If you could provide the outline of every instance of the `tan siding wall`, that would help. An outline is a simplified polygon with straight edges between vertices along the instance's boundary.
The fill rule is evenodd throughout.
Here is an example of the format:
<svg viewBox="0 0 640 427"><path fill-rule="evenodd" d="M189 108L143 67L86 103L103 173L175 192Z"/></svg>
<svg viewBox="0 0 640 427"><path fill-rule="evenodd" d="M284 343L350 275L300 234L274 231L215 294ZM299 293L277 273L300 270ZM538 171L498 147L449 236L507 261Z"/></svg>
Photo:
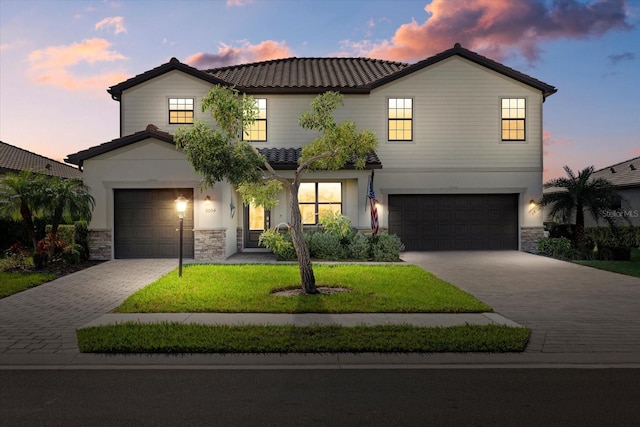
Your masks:
<svg viewBox="0 0 640 427"><path fill-rule="evenodd" d="M153 124L162 130L173 133L180 125L168 125L168 99L172 97L179 98L195 98L195 115L202 118L209 117L200 113L200 103L203 96L207 94L211 86L209 83L200 80L179 71L172 71L168 73L149 81L145 82L125 91L122 96L122 110L121 135L126 136L145 129L148 124Z"/></svg>

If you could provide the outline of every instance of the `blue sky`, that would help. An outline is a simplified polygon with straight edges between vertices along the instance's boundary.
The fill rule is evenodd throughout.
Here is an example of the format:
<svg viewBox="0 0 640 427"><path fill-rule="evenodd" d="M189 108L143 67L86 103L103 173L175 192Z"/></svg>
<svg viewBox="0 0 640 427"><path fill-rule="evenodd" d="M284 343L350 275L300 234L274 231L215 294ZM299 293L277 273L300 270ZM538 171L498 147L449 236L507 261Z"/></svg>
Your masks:
<svg viewBox="0 0 640 427"><path fill-rule="evenodd" d="M454 46L455 42L559 88L545 103L545 180L561 175L563 164L577 170L593 164L598 169L640 155L640 0L442 0L402 1L338 0L116 1L46 1L0 0L0 140L61 161L69 154L119 137L119 106L106 92L106 88L175 58L200 68L205 68L286 57L366 56L412 63Z"/></svg>

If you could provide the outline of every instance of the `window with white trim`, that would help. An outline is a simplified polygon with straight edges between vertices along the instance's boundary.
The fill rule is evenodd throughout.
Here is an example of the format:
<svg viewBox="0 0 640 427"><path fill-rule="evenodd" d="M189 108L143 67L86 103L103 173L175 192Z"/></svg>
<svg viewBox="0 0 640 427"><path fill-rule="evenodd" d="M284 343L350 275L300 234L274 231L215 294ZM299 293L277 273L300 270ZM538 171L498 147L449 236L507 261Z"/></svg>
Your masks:
<svg viewBox="0 0 640 427"><path fill-rule="evenodd" d="M258 142L263 142L267 141L267 100L263 98L255 98L258 113L254 123L248 125L244 132L243 138L245 141Z"/></svg>
<svg viewBox="0 0 640 427"><path fill-rule="evenodd" d="M194 98L169 98L169 124L194 124Z"/></svg>
<svg viewBox="0 0 640 427"><path fill-rule="evenodd" d="M526 137L525 127L526 121L526 106L524 98L503 98L501 101L501 135L502 141L525 141Z"/></svg>
<svg viewBox="0 0 640 427"><path fill-rule="evenodd" d="M413 119L413 100L410 98L388 98L388 141L412 141Z"/></svg>

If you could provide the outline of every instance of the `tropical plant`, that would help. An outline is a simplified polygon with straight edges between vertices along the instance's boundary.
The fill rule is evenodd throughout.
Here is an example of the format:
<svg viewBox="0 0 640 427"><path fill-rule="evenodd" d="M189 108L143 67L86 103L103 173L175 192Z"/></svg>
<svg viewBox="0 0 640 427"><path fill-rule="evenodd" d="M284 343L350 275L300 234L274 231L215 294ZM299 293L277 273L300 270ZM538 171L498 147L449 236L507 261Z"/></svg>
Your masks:
<svg viewBox="0 0 640 427"><path fill-rule="evenodd" d="M48 183L43 189L42 198L45 209L51 214L51 234L53 239L57 239L58 229L64 218L68 222L83 220L90 221L92 212L96 202L89 192L89 188L84 183L81 179L75 178L66 179L58 177L51 177ZM53 259L55 247L51 244L49 256Z"/></svg>
<svg viewBox="0 0 640 427"><path fill-rule="evenodd" d="M317 131L320 135L304 147L292 178L278 174L258 151L241 138L246 127L255 122L258 113L255 100L245 95L241 96L236 89L215 85L202 101L202 112L209 110L216 125L212 126L199 120L192 126L178 129L175 134L176 145L182 148L195 170L203 176L203 185L210 188L217 182L225 179L237 188L246 204L252 203L269 209L277 204L277 195L284 187L290 194L291 221L288 225L291 235L291 240L297 256L302 288L305 293L313 294L317 292L309 251L305 244L301 214L298 202L298 192L303 175L310 170L338 170L353 158L355 168L364 168L366 160L366 155L377 147L377 138L372 131L358 131L354 122L348 121L338 124L333 117L333 112L342 102L342 95L336 92L327 92L316 97L311 104L311 111L303 113L299 120L300 126L305 129Z"/></svg>
<svg viewBox="0 0 640 427"><path fill-rule="evenodd" d="M566 220L575 219L575 228L572 242L577 249L585 249L587 240L585 236L585 213L589 214L597 223L601 218L614 227L616 218L602 214L607 210L614 209L621 204L622 198L617 192L614 186L606 179L593 177L594 167L590 166L580 171L577 175L566 165L564 169L568 176L551 180L544 184L544 188L552 188L556 190L545 193L537 203L536 209L541 209L549 205L549 215L553 217L560 215Z"/></svg>
<svg viewBox="0 0 640 427"><path fill-rule="evenodd" d="M37 240L35 232L34 219L41 210L46 182L49 178L48 176L28 170L25 170L18 173L7 173L0 181L0 213L16 218L21 218L26 228L27 234L34 251L37 249Z"/></svg>

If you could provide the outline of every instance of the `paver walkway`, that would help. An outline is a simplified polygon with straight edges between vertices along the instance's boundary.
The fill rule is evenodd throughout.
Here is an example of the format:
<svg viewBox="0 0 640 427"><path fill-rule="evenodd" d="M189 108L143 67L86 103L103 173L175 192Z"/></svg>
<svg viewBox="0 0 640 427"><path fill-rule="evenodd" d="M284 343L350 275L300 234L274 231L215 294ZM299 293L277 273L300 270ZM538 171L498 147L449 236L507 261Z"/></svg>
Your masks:
<svg viewBox="0 0 640 427"><path fill-rule="evenodd" d="M177 267L177 260L159 259L146 260L114 260L83 270L5 298L0 299L0 354L41 353L78 353L75 329L118 306L129 295Z"/></svg>

